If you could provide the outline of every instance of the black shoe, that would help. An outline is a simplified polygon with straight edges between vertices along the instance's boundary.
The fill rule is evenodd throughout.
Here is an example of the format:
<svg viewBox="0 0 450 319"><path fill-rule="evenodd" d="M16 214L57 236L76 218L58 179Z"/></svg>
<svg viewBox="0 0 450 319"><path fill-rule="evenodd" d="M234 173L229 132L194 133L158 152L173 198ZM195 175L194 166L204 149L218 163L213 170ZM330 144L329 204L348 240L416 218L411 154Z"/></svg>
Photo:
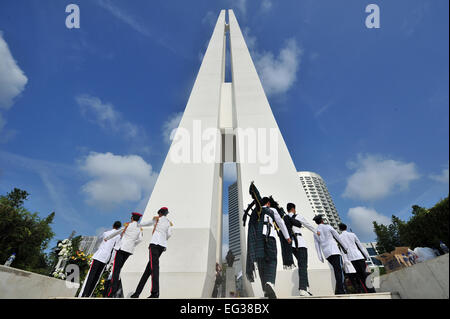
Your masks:
<svg viewBox="0 0 450 319"><path fill-rule="evenodd" d="M265 292L268 298L271 299L277 299L275 292L271 284L270 283L266 283L265 286Z"/></svg>
<svg viewBox="0 0 450 319"><path fill-rule="evenodd" d="M152 294L147 298L155 298L155 299L159 298L159 294Z"/></svg>
<svg viewBox="0 0 450 319"><path fill-rule="evenodd" d="M136 292L134 293L129 297L132 298L139 298L139 294L137 294Z"/></svg>

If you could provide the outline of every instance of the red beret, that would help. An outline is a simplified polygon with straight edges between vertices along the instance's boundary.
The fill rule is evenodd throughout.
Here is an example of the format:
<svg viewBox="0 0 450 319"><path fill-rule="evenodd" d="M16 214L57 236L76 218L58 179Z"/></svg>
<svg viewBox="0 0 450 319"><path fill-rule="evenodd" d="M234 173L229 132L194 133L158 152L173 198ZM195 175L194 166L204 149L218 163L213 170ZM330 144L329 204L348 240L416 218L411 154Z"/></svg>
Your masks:
<svg viewBox="0 0 450 319"><path fill-rule="evenodd" d="M135 216L143 217L141 216L143 215L137 212L132 212L131 214Z"/></svg>

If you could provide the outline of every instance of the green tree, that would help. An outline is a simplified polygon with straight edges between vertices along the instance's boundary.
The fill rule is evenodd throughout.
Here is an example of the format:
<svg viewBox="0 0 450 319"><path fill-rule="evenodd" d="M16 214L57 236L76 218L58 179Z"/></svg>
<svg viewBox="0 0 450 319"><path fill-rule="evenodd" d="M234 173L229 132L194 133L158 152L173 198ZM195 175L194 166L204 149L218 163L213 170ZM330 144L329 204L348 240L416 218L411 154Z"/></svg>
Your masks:
<svg viewBox="0 0 450 319"><path fill-rule="evenodd" d="M433 208L428 209L415 205L412 208L412 217L401 229L400 235L407 245L413 249L416 247L426 247L439 248L440 241L444 242L447 246L449 243L449 199L448 197L438 202Z"/></svg>
<svg viewBox="0 0 450 319"><path fill-rule="evenodd" d="M13 267L42 274L49 274L48 258L44 251L48 246L49 242L54 236L51 227L55 214L54 212L49 215L45 218L40 218L37 213L31 213L23 206L29 195L26 191L16 188L5 196L0 196L0 262L3 263L12 253L16 253L16 258L12 265Z"/></svg>
<svg viewBox="0 0 450 319"><path fill-rule="evenodd" d="M392 223L388 226L381 224L376 223L378 222L373 221L374 227L374 231L377 236L377 249L380 254L386 252L390 252L397 247L403 246L403 242L400 235L400 230L403 225L403 223L400 219L393 215L391 219Z"/></svg>
<svg viewBox="0 0 450 319"><path fill-rule="evenodd" d="M449 213L449 198L448 197L438 202L436 205L429 209L424 208L417 205L412 206L412 217L406 222L393 215L391 224L387 226L374 222L374 231L377 236L377 248L380 253L393 251L395 247L406 246L412 249L419 247L424 247L439 248L440 241L444 242L449 247L449 222L450 218Z"/></svg>

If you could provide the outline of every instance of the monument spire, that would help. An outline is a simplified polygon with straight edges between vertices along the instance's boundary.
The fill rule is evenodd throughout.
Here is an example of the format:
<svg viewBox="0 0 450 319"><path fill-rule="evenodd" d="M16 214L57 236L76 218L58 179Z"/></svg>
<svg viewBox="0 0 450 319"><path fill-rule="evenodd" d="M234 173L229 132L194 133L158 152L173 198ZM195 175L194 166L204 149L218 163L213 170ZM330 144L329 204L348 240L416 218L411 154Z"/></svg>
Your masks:
<svg viewBox="0 0 450 319"><path fill-rule="evenodd" d="M174 227L168 250L161 259L160 288L162 298L210 298L214 287L216 261L221 263L223 167L223 162L237 162L237 180L241 218L244 206L252 200L247 191L252 180L265 195L274 195L282 205L295 200L299 211L311 221L314 215L299 181L295 167L272 112L234 13L228 9L229 21L225 21L225 10L221 10L182 118L144 213L143 222L151 219L162 205L169 208ZM122 271L123 287L125 296L133 291L148 260L148 250L145 244L140 244ZM311 247L309 251L309 267L311 287L318 287L313 293L332 293L330 271L327 265L318 262L313 249L313 238L311 234L304 234ZM277 272L277 293L280 297L291 296L298 280L294 270L284 271L281 264ZM262 291L258 284L250 284L245 278L244 285L249 296L262 296ZM227 35L231 62L231 82L225 82L225 76ZM240 229L244 274L245 264L247 231L241 224ZM151 231L145 231L144 243L150 242Z"/></svg>

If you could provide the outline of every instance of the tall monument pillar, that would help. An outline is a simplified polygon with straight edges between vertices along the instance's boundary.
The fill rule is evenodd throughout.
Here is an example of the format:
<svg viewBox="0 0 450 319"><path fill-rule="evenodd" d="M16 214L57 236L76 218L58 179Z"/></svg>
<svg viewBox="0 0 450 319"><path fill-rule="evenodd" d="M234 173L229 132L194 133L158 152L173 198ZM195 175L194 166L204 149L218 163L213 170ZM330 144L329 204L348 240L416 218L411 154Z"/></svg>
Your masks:
<svg viewBox="0 0 450 319"><path fill-rule="evenodd" d="M288 202L295 203L298 212L311 222L314 215L305 192L301 186L296 169L272 112L236 18L232 10L229 10L230 42L234 112L236 122L237 180L239 198L240 218L242 220L244 208L252 201L248 191L250 183L254 181L262 196L273 196L277 202L285 208ZM333 294L330 269L327 263L321 263L318 259L314 246L313 234L308 230L303 230L302 234L308 244L308 267L310 287L313 294ZM298 270L283 270L280 245L277 240L278 258L278 264L275 288L278 297L298 295ZM241 222L241 256L243 268L244 287L250 295L263 296L262 288L258 277L255 278L255 282L251 284L247 281L245 274L247 249L246 245L248 228L244 228ZM256 161L252 161L246 133L256 128L261 132L258 136L258 141ZM272 164L262 162L260 154L270 149Z"/></svg>
<svg viewBox="0 0 450 319"><path fill-rule="evenodd" d="M221 140L220 136L215 136L214 148L212 152L215 160L206 163L202 158L202 139L205 128L218 128L222 85L224 81L225 59L225 10L222 10L219 16L177 132L185 133L190 136L188 151L181 149L184 142L175 137L169 150L146 208L142 220L146 221L155 216L159 208L165 206L169 208L169 219L174 223L173 234L169 241L168 248L160 258L160 298L211 297L215 279L215 264L220 256L221 239L220 234L222 202L222 187ZM144 229L144 242L137 246L133 255L129 257L122 271L122 281L125 296L134 291L145 268L149 258L148 246L151 239L152 229ZM145 293L150 294L151 280L148 280L141 297L146 297ZM183 153L184 158L177 157L178 152Z"/></svg>
<svg viewBox="0 0 450 319"><path fill-rule="evenodd" d="M182 118L144 213L143 221L150 220L163 205L169 208L169 218L174 223L173 234L169 241L169 247L160 258L160 298L206 298L211 297L215 279L215 263L221 262L223 162L236 162L241 219L244 207L252 200L248 192L250 182L254 181L263 196L272 195L283 207L289 202L296 203L298 211L311 221L314 215L298 178L297 172L271 110L237 21L232 9L228 11L228 24L226 20L226 11L222 10L219 16ZM151 229L144 229L144 240L130 257L122 270L122 282L125 296L130 295L135 289L149 259L148 245L151 239ZM312 234L304 230L305 238L309 245L309 269L312 294L332 294L330 269L327 264L320 263L316 256ZM297 270L282 270L280 243L277 243L279 252L276 288L279 298L297 295L298 281ZM254 284L245 279L247 229L243 228L241 223L240 231L244 286L249 296L264 296L257 276ZM225 58L228 37L231 56L232 83L225 83ZM146 290L150 294L151 280L149 280L140 297L144 297ZM269 163L266 156L259 156L261 152L270 157Z"/></svg>

